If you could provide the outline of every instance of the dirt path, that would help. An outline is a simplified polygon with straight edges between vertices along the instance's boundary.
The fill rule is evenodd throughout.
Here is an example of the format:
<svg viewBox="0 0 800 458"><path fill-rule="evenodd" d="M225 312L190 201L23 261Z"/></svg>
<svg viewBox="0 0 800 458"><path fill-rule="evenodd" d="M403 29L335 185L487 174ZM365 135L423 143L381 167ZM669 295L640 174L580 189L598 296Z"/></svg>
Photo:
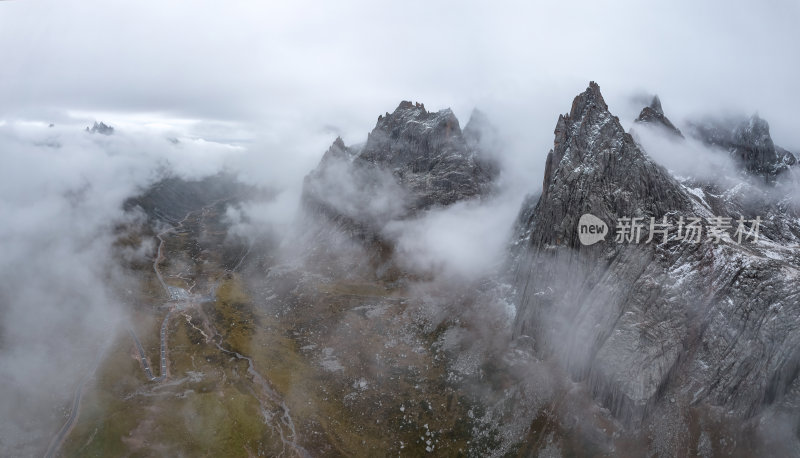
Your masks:
<svg viewBox="0 0 800 458"><path fill-rule="evenodd" d="M100 363L103 359L103 356L111 345L112 339L110 339L99 350L91 367L79 382L74 393L72 406L70 414L67 420L50 443L45 455L46 458L53 458L58 451L65 438L71 430L78 416L80 405L85 387L88 382L94 375Z"/></svg>

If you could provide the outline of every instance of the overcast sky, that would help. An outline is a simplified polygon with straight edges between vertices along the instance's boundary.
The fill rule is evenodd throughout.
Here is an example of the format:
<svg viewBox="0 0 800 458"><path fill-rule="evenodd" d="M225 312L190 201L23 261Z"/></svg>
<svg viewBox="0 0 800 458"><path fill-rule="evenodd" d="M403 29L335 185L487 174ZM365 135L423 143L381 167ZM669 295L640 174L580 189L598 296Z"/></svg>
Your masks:
<svg viewBox="0 0 800 458"><path fill-rule="evenodd" d="M800 65L800 1L719 1L613 2L494 2L362 1L313 2L173 1L71 1L19 0L0 3L0 119L58 120L67 115L121 122L127 119L205 121L206 135L235 140L259 138L281 144L288 138L320 132L342 133L347 143L361 142L379 114L393 109L402 98L423 101L428 108L452 107L463 123L476 105L526 118L531 151L543 156L550 146L557 113L568 111L572 97L596 79L613 110L624 119L635 114L625 101L637 92L657 92L673 118L689 113L727 109L750 113L757 111L770 122L776 142L799 150L800 144L796 127Z"/></svg>
<svg viewBox="0 0 800 458"><path fill-rule="evenodd" d="M628 126L641 108L641 94L658 93L669 116L676 122L694 114L758 113L770 122L776 143L800 153L797 107L800 100L800 1L686 1L652 2L520 2L516 4L414 1L261 2L188 0L14 0L0 2L0 275L0 393L0 454L33 455L60 425L51 409L69 402L75 382L86 371L113 323L127 323L122 303L137 284L110 261L113 224L131 217L122 213L121 202L154 179L154 170L167 160L177 174L198 177L226 165L246 172L244 178L283 191L273 204L245 209L258 224L288 224L297 208L302 177L312 169L337 134L349 144L363 142L380 114L393 110L401 100L419 101L434 110L451 107L464 125L473 107L481 107L498 126L505 145L506 198L490 207L464 203L397 227L400 250L424 266L450 263L458 275L480 275L507 244L508 232L525 192L541 189L544 159L552 145L555 122L592 79L598 82L611 109ZM81 130L99 119L117 128L113 136L84 134ZM53 423L32 434L28 418L44 418ZM130 255L148 256L146 248Z"/></svg>

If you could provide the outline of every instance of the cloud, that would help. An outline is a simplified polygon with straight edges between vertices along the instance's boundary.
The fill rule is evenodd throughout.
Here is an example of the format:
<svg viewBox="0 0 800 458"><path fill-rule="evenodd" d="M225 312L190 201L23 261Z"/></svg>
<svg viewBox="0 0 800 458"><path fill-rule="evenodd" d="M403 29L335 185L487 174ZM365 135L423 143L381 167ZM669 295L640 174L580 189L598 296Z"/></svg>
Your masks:
<svg viewBox="0 0 800 458"><path fill-rule="evenodd" d="M638 124L633 127L632 132L637 141L644 147L644 151L654 160L665 167L676 176L711 182L724 185L742 181L741 167L737 165L729 153L723 149L707 146L700 141L691 137L684 139L676 138L669 133L657 126L651 126Z"/></svg>
<svg viewBox="0 0 800 458"><path fill-rule="evenodd" d="M797 153L800 149L795 96L800 67L800 30L796 26L800 5L788 0L765 4L737 1L602 4L590 1L517 3L411 2L385 3L348 0L336 3L215 1L133 2L89 0L75 2L43 1L0 2L0 160L0 276L0 383L4 392L0 412L8 418L49 412L48 407L63 401L91 360L94 345L124 316L120 305L134 285L111 263L112 222L123 219L120 202L157 177L157 170L166 166L189 178L210 174L224 167L237 171L242 180L276 190L275 202L245 205L228 213L236 234L256 238L264 227L281 233L294 219L304 178L338 134L349 144L362 143L378 115L394 108L400 100L418 100L434 111L451 106L464 126L472 108L480 107L498 127L503 143L499 156L504 165L500 193L491 201L462 203L429 212L414 220L396 221L385 230L398 241L400 257L407 265L461 278L484 275L500 257L523 195L540 190L546 153L552 148L555 122L590 79L598 81L613 112L629 123L642 107L629 104L630 94L658 92L673 121L698 113L758 112L769 121L775 142ZM686 172L685 161L692 158L693 171L708 174L728 166L726 159L710 155L696 168L699 145L689 142L682 148L642 133L647 152L678 173ZM0 422L0 440L13 447L22 422ZM85 134L81 129L97 119L118 129L109 137ZM15 399L32 399L26 407Z"/></svg>
<svg viewBox="0 0 800 458"><path fill-rule="evenodd" d="M4 163L0 170L0 212L3 216L0 232L0 389L5 394L0 401L0 415L13 421L0 422L0 441L5 452L23 455L38 453L62 420L52 415L53 409L64 404L72 394L77 382L91 367L98 352L125 320L125 306L138 284L122 270L113 250L115 223L135 223L137 215L123 215L122 202L157 177L158 170L166 166L178 174L188 177L199 176L218 170L237 149L229 146L182 137L178 145L170 142L157 131L119 129L111 136L87 133L77 124L49 127L45 124L12 121L0 126L0 148ZM148 256L151 246L146 242L142 245L119 252L123 262Z"/></svg>
<svg viewBox="0 0 800 458"><path fill-rule="evenodd" d="M470 280L496 272L504 256L514 220L518 213L521 200L507 195L503 195L487 201L470 201L460 202L445 208L432 209L416 219L394 221L387 225L385 232L396 241L398 260L401 266L414 271L429 272L444 278Z"/></svg>
<svg viewBox="0 0 800 458"><path fill-rule="evenodd" d="M748 113L757 110L772 123L777 142L800 150L800 141L794 128L795 104L790 96L800 75L800 62L786 57L800 54L800 33L794 23L800 8L794 1L771 2L769 7L744 1L678 2L657 6L629 2L615 7L588 1L542 4L441 2L434 5L420 1L386 4L350 0L332 4L304 1L288 4L243 2L156 2L152 0L129 3L88 0L75 5L52 0L37 2L6 2L0 5L0 49L5 61L0 73L0 116L41 118L55 110L154 112L173 117L248 122L290 138L297 132L311 130L333 123L349 143L369 126L376 116L403 99L418 100L433 108L452 107L462 120L475 105L517 103L520 115L540 111L552 117L565 110L564 102L584 88L588 80L598 80L612 109L619 107L631 90L655 91L689 112L722 106ZM552 130L551 121L544 125L529 123L529 128L542 134ZM550 138L540 134L532 149L547 149Z"/></svg>

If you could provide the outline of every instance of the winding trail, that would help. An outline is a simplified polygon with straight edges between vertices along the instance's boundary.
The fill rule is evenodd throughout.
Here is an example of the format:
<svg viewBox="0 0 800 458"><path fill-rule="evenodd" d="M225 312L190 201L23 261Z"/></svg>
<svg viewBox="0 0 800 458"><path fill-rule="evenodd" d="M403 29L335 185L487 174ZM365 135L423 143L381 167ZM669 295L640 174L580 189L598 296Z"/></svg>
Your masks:
<svg viewBox="0 0 800 458"><path fill-rule="evenodd" d="M158 248L156 257L153 263L153 268L160 283L171 299L173 296L172 291L168 285L166 284L158 267L159 263L164 259L163 248L165 242L162 236L177 229L182 227L185 222L191 215L198 210L188 212L175 226L172 226L157 234L156 237L160 242ZM214 205L217 203L215 202L209 205ZM205 206L201 211L206 208Z"/></svg>
<svg viewBox="0 0 800 458"><path fill-rule="evenodd" d="M260 389L261 395L253 392L261 407L264 423L270 425L280 438L283 450L280 455L292 451L303 458L312 456L296 440L297 435L290 411L281 397L273 389L268 381L256 370L253 359L222 346L220 342L214 341L215 345L219 350L236 358L248 362L248 372ZM51 458L55 456L77 419L85 386L94 375L102 360L102 356L111 345L112 339L97 353L92 369L86 372L76 388L70 414L67 420L50 443L44 458ZM176 308L174 304L167 311L160 328L160 376L154 376L143 347L133 327L129 325L128 330L138 350L142 367L149 381L154 382L163 382L167 377L167 329L169 321ZM168 302L185 299L180 293L186 291L180 288L169 286L165 281L158 265L165 259L164 250L165 241L163 236L180 228L193 213L206 210L224 199L220 199L197 210L190 211L176 224L156 234L159 244L156 256L153 263L153 269L161 285L168 296ZM271 423L273 415L267 402L280 407L279 424ZM249 245L233 269L225 269L229 272L236 272L250 252L253 245ZM212 285L210 295L200 300L214 300L219 280Z"/></svg>
<svg viewBox="0 0 800 458"><path fill-rule="evenodd" d="M167 325L174 309L170 308L167 313L162 322L160 330L160 375L157 377L153 374L149 364L143 347L133 328L129 325L128 329L137 347L144 372L149 380L155 382L160 382L166 379L167 375L167 361L166 357L167 343L166 337ZM159 269L159 264L165 258L163 251L165 241L162 236L177 229L182 227L184 223L195 211L190 211L174 226L172 226L157 234L156 237L160 242L158 248L156 257L153 263L153 269L158 279L168 296L170 300L177 299L175 289L166 284Z"/></svg>
<svg viewBox="0 0 800 458"><path fill-rule="evenodd" d="M156 382L160 382L166 379L167 375L167 361L166 357L167 345L166 333L169 320L175 308L170 308L167 313L162 323L160 330L160 375L156 377L153 373L148 362L144 349L139 339L134 330L131 326L127 327L134 340L139 353L142 366L147 378L151 381ZM190 211L176 224L156 234L159 244L156 257L153 262L153 269L160 283L167 294L170 301L181 299L182 297L179 293L181 289L167 285L159 268L159 264L165 259L164 249L165 241L163 237L164 235L182 228L187 219L194 213L200 212L204 212L210 207L215 205L224 199L219 199L197 210ZM250 246L233 269L235 271L241 264L250 251ZM212 285L211 298L214 296L217 285Z"/></svg>
<svg viewBox="0 0 800 458"><path fill-rule="evenodd" d="M78 416L80 406L85 386L94 375L111 343L114 339L109 339L98 351L90 370L88 370L78 384L74 393L72 406L69 417L51 441L45 454L45 458L53 458L60 448L66 436L71 430L74 423Z"/></svg>

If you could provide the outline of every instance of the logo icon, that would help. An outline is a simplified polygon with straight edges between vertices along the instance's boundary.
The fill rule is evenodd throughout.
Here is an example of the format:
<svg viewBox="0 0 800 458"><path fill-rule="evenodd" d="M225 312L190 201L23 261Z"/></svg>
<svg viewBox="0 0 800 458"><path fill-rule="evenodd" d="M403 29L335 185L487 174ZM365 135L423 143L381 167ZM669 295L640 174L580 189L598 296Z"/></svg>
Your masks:
<svg viewBox="0 0 800 458"><path fill-rule="evenodd" d="M604 240L608 233L608 226L603 220L591 214L582 214L579 220L578 227L578 232L579 240L582 245L592 245L602 240Z"/></svg>

